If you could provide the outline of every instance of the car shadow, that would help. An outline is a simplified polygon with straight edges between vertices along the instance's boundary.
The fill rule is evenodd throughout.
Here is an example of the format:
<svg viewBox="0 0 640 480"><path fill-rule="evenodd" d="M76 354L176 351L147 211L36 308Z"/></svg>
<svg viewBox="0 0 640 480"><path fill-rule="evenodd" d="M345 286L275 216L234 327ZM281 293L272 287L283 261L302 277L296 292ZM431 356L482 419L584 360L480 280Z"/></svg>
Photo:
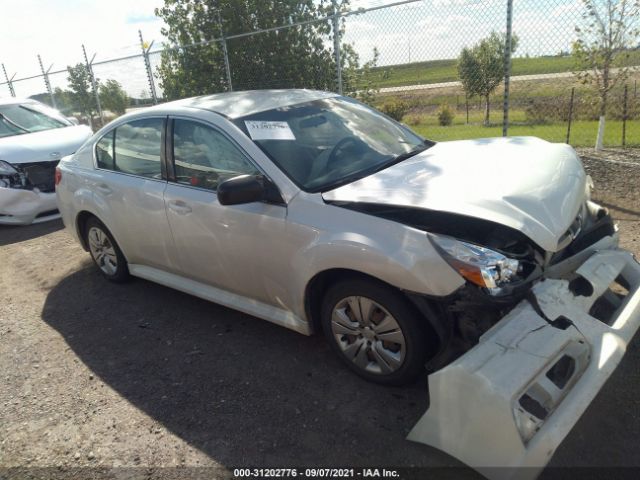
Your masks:
<svg viewBox="0 0 640 480"><path fill-rule="evenodd" d="M461 466L456 460L432 448L405 440L405 436L427 408L426 376L413 386L401 388L383 387L361 380L342 365L321 336L307 337L255 318L143 280L118 285L105 281L91 266L62 279L49 293L42 311L43 320L61 334L75 354L105 383L176 435L226 466L365 466L378 465L405 466ZM83 292L70 301L70 292Z"/></svg>
<svg viewBox="0 0 640 480"><path fill-rule="evenodd" d="M617 213L621 213L636 217L640 217L640 211L627 208L627 207L620 206L611 202L605 201L598 201L599 204L603 206L608 208L613 211L615 217Z"/></svg>
<svg viewBox="0 0 640 480"><path fill-rule="evenodd" d="M29 240L55 232L64 228L64 225L61 219L58 219L35 224L20 226L14 226L0 225L0 246L4 246Z"/></svg>

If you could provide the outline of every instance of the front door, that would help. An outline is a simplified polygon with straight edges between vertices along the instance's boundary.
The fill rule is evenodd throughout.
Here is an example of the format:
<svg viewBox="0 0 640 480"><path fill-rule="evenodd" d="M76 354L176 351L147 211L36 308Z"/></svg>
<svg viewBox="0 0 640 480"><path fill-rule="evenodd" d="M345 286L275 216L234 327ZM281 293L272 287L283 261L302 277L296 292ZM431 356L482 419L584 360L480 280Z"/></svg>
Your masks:
<svg viewBox="0 0 640 480"><path fill-rule="evenodd" d="M184 276L233 293L274 305L278 303L277 287L270 282L268 272L278 267L275 252L279 251L278 240L284 230L286 206L259 202L241 205L224 206L219 203L216 194L217 187L222 181L243 174L260 174L261 172L233 140L211 125L192 120L175 118L170 132L173 136L173 152L175 180L168 183L164 196L168 220L175 241L176 253Z"/></svg>

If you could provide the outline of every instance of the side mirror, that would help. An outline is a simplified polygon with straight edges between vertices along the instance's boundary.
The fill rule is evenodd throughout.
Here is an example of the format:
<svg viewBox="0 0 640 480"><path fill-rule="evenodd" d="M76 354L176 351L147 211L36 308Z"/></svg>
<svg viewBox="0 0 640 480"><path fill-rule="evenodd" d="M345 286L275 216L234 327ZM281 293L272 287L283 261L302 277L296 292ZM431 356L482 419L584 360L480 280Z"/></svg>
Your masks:
<svg viewBox="0 0 640 480"><path fill-rule="evenodd" d="M261 180L255 176L251 175L241 175L227 180L218 185L217 192L217 196L218 200L221 205L233 205L250 203L260 201L265 198L265 189Z"/></svg>

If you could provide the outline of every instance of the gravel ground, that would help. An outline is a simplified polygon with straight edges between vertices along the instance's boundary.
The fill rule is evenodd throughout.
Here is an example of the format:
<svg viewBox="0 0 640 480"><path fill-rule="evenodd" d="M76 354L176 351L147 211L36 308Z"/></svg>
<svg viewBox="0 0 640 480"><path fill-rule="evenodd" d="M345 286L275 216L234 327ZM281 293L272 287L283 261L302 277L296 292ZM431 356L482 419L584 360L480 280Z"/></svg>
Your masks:
<svg viewBox="0 0 640 480"><path fill-rule="evenodd" d="M66 472L74 478L94 478L100 471L105 478L128 478L123 471L141 479L167 477L179 472L183 479L206 471L208 477L225 476L232 467L349 466L459 466L456 460L432 448L403 439L427 407L426 378L407 388L387 388L369 384L345 370L320 337L306 337L265 322L143 280L135 280L123 286L107 283L90 263L89 257L56 222L19 228L0 228L0 477L38 475L47 478ZM632 344L625 359L554 456L551 466L640 466L640 394L638 341ZM640 250L639 152L607 151L605 157L620 163L611 163L587 150L581 152L596 186L595 196L609 207L620 224L623 246L639 254ZM6 467L29 467L12 473Z"/></svg>

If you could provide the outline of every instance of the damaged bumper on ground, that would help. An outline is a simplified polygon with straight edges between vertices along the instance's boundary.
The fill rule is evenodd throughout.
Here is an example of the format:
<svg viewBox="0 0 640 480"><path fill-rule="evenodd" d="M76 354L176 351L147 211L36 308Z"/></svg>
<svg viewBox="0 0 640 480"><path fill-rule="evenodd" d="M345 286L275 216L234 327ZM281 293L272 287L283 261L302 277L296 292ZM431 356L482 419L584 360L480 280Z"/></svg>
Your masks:
<svg viewBox="0 0 640 480"><path fill-rule="evenodd" d="M56 197L55 192L50 193L38 192L33 190L6 188L0 187L0 224L13 225L25 225L53 219L59 217L59 213L57 209Z"/></svg>
<svg viewBox="0 0 640 480"><path fill-rule="evenodd" d="M478 344L446 367L429 377L430 408L409 433L408 439L435 447L448 453L491 478L528 477L537 476L619 363L629 342L640 326L640 266L630 253L617 248L617 233L555 266L532 289L531 294L481 337Z"/></svg>

